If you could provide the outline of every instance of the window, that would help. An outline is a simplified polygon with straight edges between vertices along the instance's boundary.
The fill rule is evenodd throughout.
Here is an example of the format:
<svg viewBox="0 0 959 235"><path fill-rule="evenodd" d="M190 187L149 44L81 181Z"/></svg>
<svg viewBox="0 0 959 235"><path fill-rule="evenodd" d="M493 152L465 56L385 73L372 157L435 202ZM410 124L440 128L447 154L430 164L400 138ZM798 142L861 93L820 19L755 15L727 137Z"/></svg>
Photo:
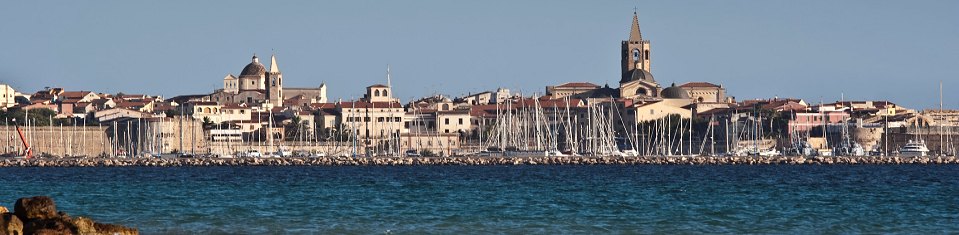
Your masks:
<svg viewBox="0 0 959 235"><path fill-rule="evenodd" d="M459 119L458 121L461 126L463 123L463 118L459 118Z"/></svg>
<svg viewBox="0 0 959 235"><path fill-rule="evenodd" d="M377 122L384 122L384 118L383 117L379 117L378 119L377 117Z"/></svg>
<svg viewBox="0 0 959 235"><path fill-rule="evenodd" d="M401 122L402 121L400 117L394 117L394 121L397 122Z"/></svg>
<svg viewBox="0 0 959 235"><path fill-rule="evenodd" d="M449 118L445 118L444 120L444 124L449 125Z"/></svg>
<svg viewBox="0 0 959 235"><path fill-rule="evenodd" d="M380 97L380 93L379 90L374 90L374 96L378 97L379 95Z"/></svg>
<svg viewBox="0 0 959 235"><path fill-rule="evenodd" d="M645 60L649 60L649 50L645 50L644 54L645 56Z"/></svg>
<svg viewBox="0 0 959 235"><path fill-rule="evenodd" d="M388 96L388 91L386 90L383 91L383 96Z"/></svg>

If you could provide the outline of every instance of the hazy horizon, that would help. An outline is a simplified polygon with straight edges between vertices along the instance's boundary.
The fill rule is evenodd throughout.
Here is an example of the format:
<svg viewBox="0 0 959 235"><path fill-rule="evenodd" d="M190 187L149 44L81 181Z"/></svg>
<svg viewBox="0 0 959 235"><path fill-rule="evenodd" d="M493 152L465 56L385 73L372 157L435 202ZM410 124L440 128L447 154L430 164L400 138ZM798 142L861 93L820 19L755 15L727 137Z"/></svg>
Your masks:
<svg viewBox="0 0 959 235"><path fill-rule="evenodd" d="M222 87L222 77L240 72L255 52L268 67L270 53L275 53L287 87L315 87L326 81L330 100L359 98L367 85L386 82L386 64L391 66L394 91L402 101L435 94L457 96L503 87L526 94L543 93L546 86L579 81L616 87L620 76L619 43L627 38L634 6L638 9L643 38L651 41L652 73L661 86L699 81L725 85L728 94L740 100L779 97L803 98L810 102L845 100L888 100L916 109L939 107L939 82L943 81L946 108L959 108L959 72L951 67L959 58L959 1L608 1L520 1L449 2L445 1L219 2L162 1L158 2L95 1L7 2L0 23L6 34L0 40L5 52L0 61L0 81L28 94L47 86L112 93L120 92L170 96L208 93Z"/></svg>

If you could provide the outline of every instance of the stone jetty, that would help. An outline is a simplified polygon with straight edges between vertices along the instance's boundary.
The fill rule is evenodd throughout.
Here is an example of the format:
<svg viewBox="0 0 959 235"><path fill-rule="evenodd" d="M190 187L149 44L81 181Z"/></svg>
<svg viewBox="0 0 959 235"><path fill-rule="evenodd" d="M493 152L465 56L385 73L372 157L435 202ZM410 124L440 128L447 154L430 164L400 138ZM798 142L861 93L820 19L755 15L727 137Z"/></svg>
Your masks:
<svg viewBox="0 0 959 235"><path fill-rule="evenodd" d="M21 198L17 200L12 213L5 207L0 207L0 234L23 234L27 235L36 234L88 234L97 235L101 234L120 235L131 235L140 234L137 229L116 225L99 223L84 217L72 217L61 211L57 211L55 203L51 198L43 196L35 196L37 197Z"/></svg>
<svg viewBox="0 0 959 235"><path fill-rule="evenodd" d="M155 158L35 158L31 159L13 158L0 159L0 167L124 167L129 166L152 167L211 166L405 166L428 165L819 165L842 164L847 165L874 164L959 164L957 157L951 156L901 157L896 156L888 157L818 157L784 156L763 157L757 156L742 157L728 156L715 157L711 156L650 156L628 157L594 156L525 156L521 157L326 157L304 158L295 157L279 158L169 158L165 159Z"/></svg>

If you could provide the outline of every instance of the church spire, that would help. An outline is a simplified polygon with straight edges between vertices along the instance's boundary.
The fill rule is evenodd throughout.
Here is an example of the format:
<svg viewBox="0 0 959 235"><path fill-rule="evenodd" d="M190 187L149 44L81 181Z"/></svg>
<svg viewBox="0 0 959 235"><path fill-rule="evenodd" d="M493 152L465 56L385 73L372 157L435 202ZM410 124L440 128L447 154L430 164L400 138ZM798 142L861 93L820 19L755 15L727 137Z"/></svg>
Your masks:
<svg viewBox="0 0 959 235"><path fill-rule="evenodd" d="M276 60L275 55L274 53L271 57L271 65L269 73L270 72L274 72L272 73L279 72L278 66Z"/></svg>
<svg viewBox="0 0 959 235"><path fill-rule="evenodd" d="M638 15L635 8L634 9L634 13L633 20L631 28L630 35L628 40L631 41L641 41L642 37L638 21Z"/></svg>

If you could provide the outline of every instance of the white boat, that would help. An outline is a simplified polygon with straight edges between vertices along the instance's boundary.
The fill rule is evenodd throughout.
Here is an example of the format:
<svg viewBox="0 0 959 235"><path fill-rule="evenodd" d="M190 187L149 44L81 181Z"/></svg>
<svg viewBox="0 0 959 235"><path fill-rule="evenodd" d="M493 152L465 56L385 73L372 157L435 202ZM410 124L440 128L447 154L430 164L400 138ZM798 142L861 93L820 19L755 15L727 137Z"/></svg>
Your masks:
<svg viewBox="0 0 959 235"><path fill-rule="evenodd" d="M907 144L900 148L899 153L900 156L927 156L929 150L923 140L915 141L910 140Z"/></svg>
<svg viewBox="0 0 959 235"><path fill-rule="evenodd" d="M259 151L255 150L252 150L238 154L241 157L262 157L262 155Z"/></svg>

